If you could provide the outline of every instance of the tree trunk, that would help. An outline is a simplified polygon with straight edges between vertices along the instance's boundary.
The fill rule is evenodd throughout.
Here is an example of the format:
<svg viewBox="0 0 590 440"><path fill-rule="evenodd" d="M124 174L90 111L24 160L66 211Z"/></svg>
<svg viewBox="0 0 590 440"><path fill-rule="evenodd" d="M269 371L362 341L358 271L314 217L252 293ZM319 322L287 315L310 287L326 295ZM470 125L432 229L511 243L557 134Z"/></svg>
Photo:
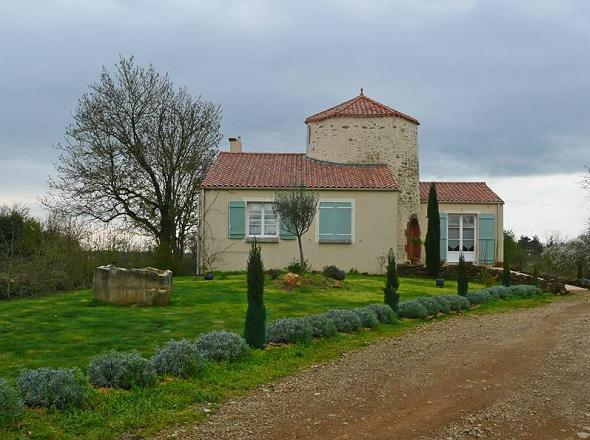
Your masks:
<svg viewBox="0 0 590 440"><path fill-rule="evenodd" d="M306 271L305 262L303 251L301 236L297 236L298 240L300 259L300 269L302 274Z"/></svg>

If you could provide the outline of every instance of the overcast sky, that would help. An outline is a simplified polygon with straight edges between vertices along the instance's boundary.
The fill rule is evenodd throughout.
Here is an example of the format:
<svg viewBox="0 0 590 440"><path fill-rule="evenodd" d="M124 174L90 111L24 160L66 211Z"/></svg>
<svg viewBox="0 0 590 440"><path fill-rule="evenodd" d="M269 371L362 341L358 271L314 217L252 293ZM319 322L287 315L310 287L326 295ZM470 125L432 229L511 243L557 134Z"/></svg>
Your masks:
<svg viewBox="0 0 590 440"><path fill-rule="evenodd" d="M355 1L219 1L49 1L0 1L0 204L19 201L42 213L36 199L46 191L45 183L57 154L52 146L61 140L79 96L96 80L102 66L112 67L120 55L134 55L139 64L152 64L192 93L222 105L224 136L243 136L245 151L304 151L305 117L357 95L361 86L367 95L420 120L419 142L422 179L487 180L506 202L505 226L519 233L545 235L556 230L571 236L581 231L590 213L590 202L577 183L590 161L590 3L586 0L471 1L467 0Z"/></svg>

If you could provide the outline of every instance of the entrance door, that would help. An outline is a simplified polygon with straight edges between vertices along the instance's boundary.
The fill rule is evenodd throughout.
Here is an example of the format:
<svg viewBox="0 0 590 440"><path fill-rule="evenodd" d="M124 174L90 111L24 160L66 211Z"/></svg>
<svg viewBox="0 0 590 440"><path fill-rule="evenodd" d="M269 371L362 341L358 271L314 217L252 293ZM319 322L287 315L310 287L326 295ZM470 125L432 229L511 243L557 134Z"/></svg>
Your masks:
<svg viewBox="0 0 590 440"><path fill-rule="evenodd" d="M448 262L458 262L462 253L466 262L476 262L476 257L475 246L476 216L472 214L448 214L447 249L447 256Z"/></svg>
<svg viewBox="0 0 590 440"><path fill-rule="evenodd" d="M406 246L408 257L412 264L419 264L421 260L421 250L420 229L418 221L416 217L412 217L408 223L406 232L407 238L407 246Z"/></svg>

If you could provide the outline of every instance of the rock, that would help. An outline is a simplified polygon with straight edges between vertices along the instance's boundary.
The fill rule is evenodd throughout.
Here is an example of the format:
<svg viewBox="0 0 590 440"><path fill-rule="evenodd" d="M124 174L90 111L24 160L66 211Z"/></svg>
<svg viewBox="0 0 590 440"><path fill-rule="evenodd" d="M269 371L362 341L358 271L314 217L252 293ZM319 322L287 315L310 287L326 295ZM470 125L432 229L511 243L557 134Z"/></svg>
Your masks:
<svg viewBox="0 0 590 440"><path fill-rule="evenodd" d="M161 270L154 268L132 269L119 268L112 265L96 267L93 284L94 296L96 300L119 305L151 306L156 305L169 305L172 287L172 272L168 270Z"/></svg>
<svg viewBox="0 0 590 440"><path fill-rule="evenodd" d="M576 433L577 437L581 439L586 439L590 438L590 433L581 431Z"/></svg>
<svg viewBox="0 0 590 440"><path fill-rule="evenodd" d="M286 274L285 274L283 278L285 285L289 286L290 287L295 287L298 285L299 281L299 275L290 272Z"/></svg>

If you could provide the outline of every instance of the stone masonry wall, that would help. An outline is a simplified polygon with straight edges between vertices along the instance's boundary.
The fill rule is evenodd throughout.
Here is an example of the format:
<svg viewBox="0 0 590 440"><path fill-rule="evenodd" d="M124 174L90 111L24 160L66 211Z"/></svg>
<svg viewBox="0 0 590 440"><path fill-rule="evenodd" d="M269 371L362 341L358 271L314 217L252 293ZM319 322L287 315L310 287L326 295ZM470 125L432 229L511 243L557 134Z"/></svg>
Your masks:
<svg viewBox="0 0 590 440"><path fill-rule="evenodd" d="M307 148L307 156L314 159L342 163L358 163L362 164L383 163L388 165L400 188L400 195L398 205L397 235L398 239L396 255L399 262L406 262L406 225L412 213L420 218L418 142L417 137L418 126L410 121L396 117L377 117L361 118L337 117L322 121L309 123L309 142Z"/></svg>

